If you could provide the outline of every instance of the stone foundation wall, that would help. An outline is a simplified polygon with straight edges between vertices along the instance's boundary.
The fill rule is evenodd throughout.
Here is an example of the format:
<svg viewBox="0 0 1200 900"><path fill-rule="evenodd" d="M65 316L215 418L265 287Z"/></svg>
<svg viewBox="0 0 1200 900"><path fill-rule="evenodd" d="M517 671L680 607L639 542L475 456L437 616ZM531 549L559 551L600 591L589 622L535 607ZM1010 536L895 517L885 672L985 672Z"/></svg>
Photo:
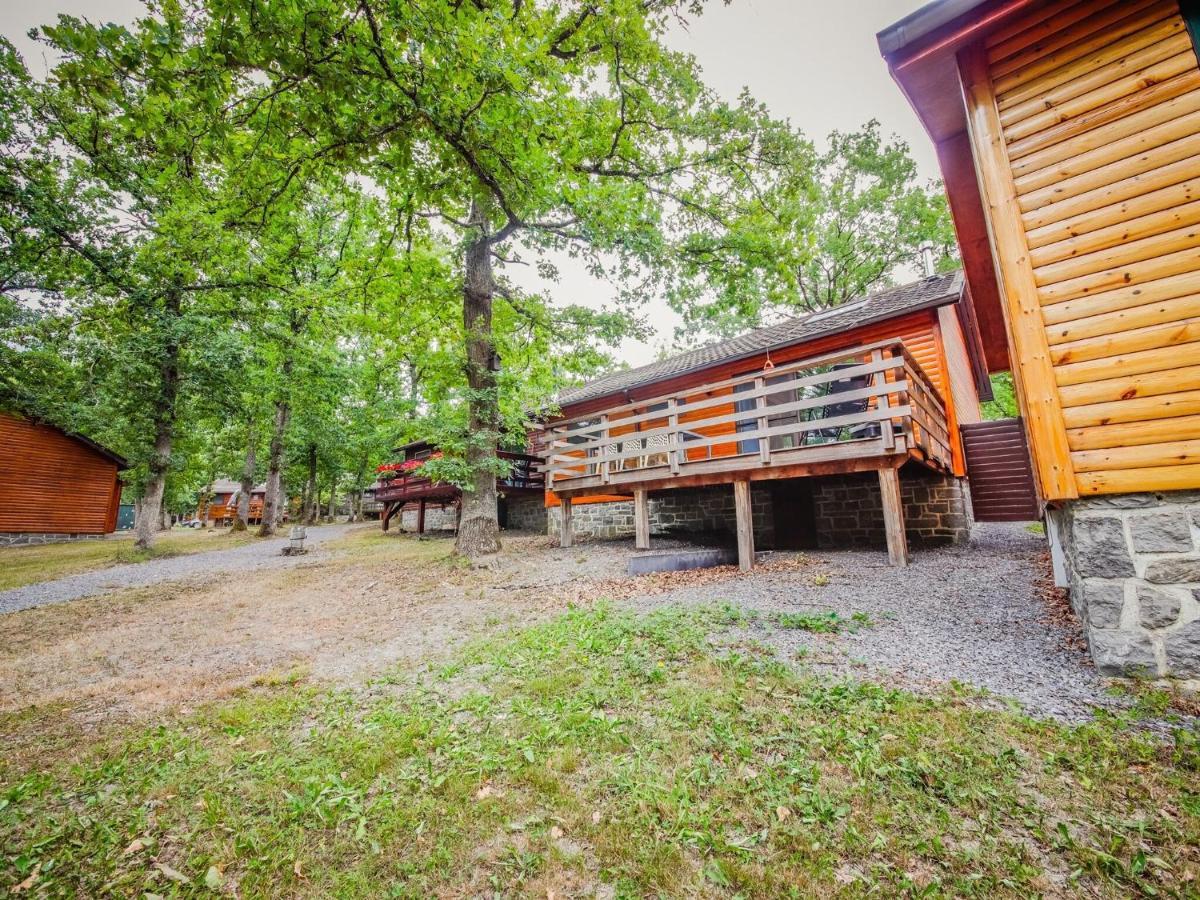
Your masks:
<svg viewBox="0 0 1200 900"><path fill-rule="evenodd" d="M818 545L822 550L849 547L886 548L886 537L878 475L871 472L813 479ZM966 480L915 469L901 471L901 496L904 507L907 538L912 545L931 546L962 543L969 540L972 518Z"/></svg>
<svg viewBox="0 0 1200 900"><path fill-rule="evenodd" d="M1068 501L1050 512L1049 523L1062 549L1073 609L1085 624L1090 651L1098 669L1102 674L1200 679L1200 491L1182 492L1101 496Z"/></svg>
<svg viewBox="0 0 1200 900"><path fill-rule="evenodd" d="M32 533L0 533L0 546L14 546L33 545L98 540L103 539L106 535L98 534Z"/></svg>
<svg viewBox="0 0 1200 900"><path fill-rule="evenodd" d="M425 518L425 531L453 530L455 528L456 512L454 505L443 508L430 507L426 509ZM418 510L415 506L401 511L398 515L393 517L392 522L403 530L416 532L417 528Z"/></svg>
<svg viewBox="0 0 1200 900"><path fill-rule="evenodd" d="M664 491L650 496L648 501L651 535L682 534L719 534L732 536L737 533L732 484ZM616 502L577 504L572 507L572 523L574 535L608 539L633 536L634 532L634 509L632 500ZM773 512L769 488L760 484L751 485L751 505L756 549L770 549L774 543ZM549 534L557 534L562 516L558 507L548 509L546 526Z"/></svg>
<svg viewBox="0 0 1200 900"><path fill-rule="evenodd" d="M547 513L543 494L532 495L510 496L506 498L507 514L507 529L547 533Z"/></svg>

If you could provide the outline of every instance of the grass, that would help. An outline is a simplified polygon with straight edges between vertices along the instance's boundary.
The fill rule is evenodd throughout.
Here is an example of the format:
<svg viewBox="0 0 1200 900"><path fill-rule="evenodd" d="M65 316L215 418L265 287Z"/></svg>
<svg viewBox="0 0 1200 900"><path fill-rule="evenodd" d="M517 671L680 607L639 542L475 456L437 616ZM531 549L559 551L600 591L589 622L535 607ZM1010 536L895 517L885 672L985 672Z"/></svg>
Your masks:
<svg viewBox="0 0 1200 900"><path fill-rule="evenodd" d="M848 619L833 611L825 613L805 613L781 612L773 615L773 620L780 628L805 630L811 632L832 634L847 631L853 632L865 628L871 627L872 623L868 614L856 612Z"/></svg>
<svg viewBox="0 0 1200 900"><path fill-rule="evenodd" d="M1111 716L1071 729L972 706L960 696L919 697L874 684L823 680L797 673L758 648L716 649L709 637L747 619L737 608L667 609L641 618L601 605L477 643L439 670L390 678L359 694L305 685L303 673L281 674L236 700L206 707L187 718L60 745L0 768L0 889L21 885L47 896L213 895L378 897L579 895L606 885L618 896L735 897L905 895L917 896L1196 895L1200 862L1200 748L1193 733L1165 743ZM39 715L58 720L61 710L24 711L21 728Z"/></svg>
<svg viewBox="0 0 1200 900"><path fill-rule="evenodd" d="M134 550L132 534L98 540L6 548L0 549L0 590L8 590L30 584L122 564L238 546L253 540L252 532L215 531L183 529L159 534L149 551Z"/></svg>

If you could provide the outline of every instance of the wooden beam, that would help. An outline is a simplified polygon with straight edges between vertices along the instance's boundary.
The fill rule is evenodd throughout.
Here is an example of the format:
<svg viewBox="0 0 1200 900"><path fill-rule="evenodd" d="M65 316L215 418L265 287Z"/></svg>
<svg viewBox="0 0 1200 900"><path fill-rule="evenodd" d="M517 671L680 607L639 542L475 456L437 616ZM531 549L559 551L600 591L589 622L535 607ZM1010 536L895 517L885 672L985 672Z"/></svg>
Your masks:
<svg viewBox="0 0 1200 900"><path fill-rule="evenodd" d="M425 528L426 498L421 498L418 502L417 529L418 534L425 534Z"/></svg>
<svg viewBox="0 0 1200 900"><path fill-rule="evenodd" d="M635 548L639 550L649 549L650 543L649 511L648 504L648 492L644 489L635 489L634 494L635 542Z"/></svg>
<svg viewBox="0 0 1200 900"><path fill-rule="evenodd" d="M570 548L573 544L572 511L572 500L570 496L560 497L560 547L565 548Z"/></svg>
<svg viewBox="0 0 1200 900"><path fill-rule="evenodd" d="M969 129L997 263L997 280L1001 287L1014 366L1014 382L1020 394L1041 493L1048 499L1067 499L1079 496L1068 448L1060 398L1054 376L1038 294L1016 197L1004 133L1000 124L986 59L977 47L960 55L964 97L967 105Z"/></svg>
<svg viewBox="0 0 1200 900"><path fill-rule="evenodd" d="M908 553L898 469L880 469L878 474L882 498L883 514L889 557L893 565L903 567L908 565Z"/></svg>
<svg viewBox="0 0 1200 900"><path fill-rule="evenodd" d="M735 507L739 569L744 572L748 571L752 568L754 559L754 544L752 514L750 494L750 484L748 480L738 480L733 482Z"/></svg>

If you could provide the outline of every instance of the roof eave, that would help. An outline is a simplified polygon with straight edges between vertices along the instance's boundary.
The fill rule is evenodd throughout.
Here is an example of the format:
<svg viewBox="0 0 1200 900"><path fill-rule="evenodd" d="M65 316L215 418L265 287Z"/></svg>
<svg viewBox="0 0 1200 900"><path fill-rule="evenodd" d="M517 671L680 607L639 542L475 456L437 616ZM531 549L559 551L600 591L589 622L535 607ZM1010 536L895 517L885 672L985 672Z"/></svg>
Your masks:
<svg viewBox="0 0 1200 900"><path fill-rule="evenodd" d="M890 57L910 46L917 43L935 31L989 1L990 0L934 0L884 29L877 34L878 45L883 56Z"/></svg>
<svg viewBox="0 0 1200 900"><path fill-rule="evenodd" d="M823 335L816 335L806 339L776 342L761 348L727 357L693 368L654 377L627 387L565 403L560 406L560 415L565 415L566 410L576 406L595 403L610 398L622 397L629 392L669 381L683 376L694 375L715 367L735 363L800 343L827 337L836 332ZM961 298L965 281L959 277L957 291L949 291L944 295L915 304L897 312L886 312L855 322L848 332L883 321L958 302Z"/></svg>

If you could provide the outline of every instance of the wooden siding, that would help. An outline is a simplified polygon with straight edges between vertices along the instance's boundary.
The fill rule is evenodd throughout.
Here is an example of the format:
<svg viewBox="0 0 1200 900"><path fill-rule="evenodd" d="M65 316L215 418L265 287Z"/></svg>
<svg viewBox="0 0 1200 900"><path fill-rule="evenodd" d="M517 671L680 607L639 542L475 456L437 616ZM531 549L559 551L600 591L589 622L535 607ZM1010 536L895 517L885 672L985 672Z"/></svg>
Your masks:
<svg viewBox="0 0 1200 900"><path fill-rule="evenodd" d="M1084 494L1200 487L1197 415L1200 411L1200 66L1176 0L1057 0L1010 22L960 57L972 144L989 218L1016 365L1014 374L1026 416L1040 487L1047 500Z"/></svg>
<svg viewBox="0 0 1200 900"><path fill-rule="evenodd" d="M946 403L950 420L951 442L955 475L966 474L957 426L958 418L939 326L937 310L920 310L913 313L810 341L771 351L770 359L778 365L851 347L898 339L932 381ZM732 388L726 386L713 390L705 387L723 382L742 374L761 370L767 354L759 354L749 358L715 366L636 388L629 393L634 400L673 393L692 402L709 397L732 395ZM623 395L602 397L565 407L562 412L562 418L576 418L625 404ZM705 438L735 433L735 425L728 424L697 429ZM737 454L737 440L712 446L712 457L732 456ZM681 425L713 411L680 415ZM688 458L694 460L707 455L702 449L688 449ZM720 408L723 413L734 413L732 398L728 405ZM643 422L640 430L647 430L651 425ZM978 416L976 399L976 408L969 416ZM971 378L968 369L962 377Z"/></svg>
<svg viewBox="0 0 1200 900"><path fill-rule="evenodd" d="M78 534L102 534L114 530L119 498L116 464L90 447L54 428L0 412L0 532Z"/></svg>

